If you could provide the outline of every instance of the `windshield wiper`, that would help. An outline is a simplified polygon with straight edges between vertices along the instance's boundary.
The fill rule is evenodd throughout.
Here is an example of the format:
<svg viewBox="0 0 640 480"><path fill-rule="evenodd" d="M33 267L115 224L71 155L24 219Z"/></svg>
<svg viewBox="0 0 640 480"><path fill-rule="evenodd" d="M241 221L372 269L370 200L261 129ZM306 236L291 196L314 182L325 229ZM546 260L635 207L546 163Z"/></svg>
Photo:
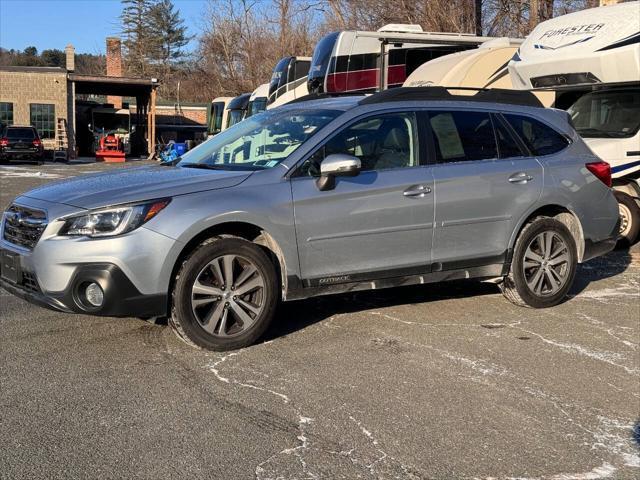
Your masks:
<svg viewBox="0 0 640 480"><path fill-rule="evenodd" d="M174 159L166 161L162 161L158 164L161 166L173 166L178 165L176 164L182 160L181 156L179 156Z"/></svg>
<svg viewBox="0 0 640 480"><path fill-rule="evenodd" d="M576 131L581 135L595 136L605 138L611 138L619 136L619 133L617 132L606 131L595 128L577 128Z"/></svg>
<svg viewBox="0 0 640 480"><path fill-rule="evenodd" d="M219 165L213 165L201 163L186 163L181 165L180 166L180 167L185 168L196 168L200 169L217 170L224 170L224 167L223 167Z"/></svg>

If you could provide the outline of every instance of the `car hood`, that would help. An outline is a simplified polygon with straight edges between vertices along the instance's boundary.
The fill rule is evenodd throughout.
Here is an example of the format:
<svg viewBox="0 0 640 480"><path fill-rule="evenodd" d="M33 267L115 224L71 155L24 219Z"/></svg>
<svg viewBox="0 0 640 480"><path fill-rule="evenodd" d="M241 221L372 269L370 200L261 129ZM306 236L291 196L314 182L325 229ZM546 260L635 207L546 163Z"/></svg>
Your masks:
<svg viewBox="0 0 640 480"><path fill-rule="evenodd" d="M25 193L23 196L43 201L59 203L86 209L186 194L235 186L250 176L252 172L209 170L164 166L154 166L134 168L125 168L118 171L81 176L48 184Z"/></svg>

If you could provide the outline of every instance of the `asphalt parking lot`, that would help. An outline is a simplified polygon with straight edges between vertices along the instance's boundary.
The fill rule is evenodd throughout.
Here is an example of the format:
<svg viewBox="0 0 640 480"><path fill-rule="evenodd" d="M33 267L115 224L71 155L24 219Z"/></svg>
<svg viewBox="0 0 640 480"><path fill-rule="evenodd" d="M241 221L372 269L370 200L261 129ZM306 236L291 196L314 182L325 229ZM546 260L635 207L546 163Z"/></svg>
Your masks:
<svg viewBox="0 0 640 480"><path fill-rule="evenodd" d="M166 326L135 320L66 315L32 306L0 290L0 478L166 478L275 479L500 478L579 480L640 477L640 247L618 251L580 266L570 302L548 310L522 309L507 302L493 285L462 282L326 297L283 305L266 341L244 350L223 354L200 351L183 344ZM49 164L42 166L20 165L0 166L0 207L6 207L15 195L43 183L80 174L124 167L93 163ZM146 163L133 161L124 168Z"/></svg>

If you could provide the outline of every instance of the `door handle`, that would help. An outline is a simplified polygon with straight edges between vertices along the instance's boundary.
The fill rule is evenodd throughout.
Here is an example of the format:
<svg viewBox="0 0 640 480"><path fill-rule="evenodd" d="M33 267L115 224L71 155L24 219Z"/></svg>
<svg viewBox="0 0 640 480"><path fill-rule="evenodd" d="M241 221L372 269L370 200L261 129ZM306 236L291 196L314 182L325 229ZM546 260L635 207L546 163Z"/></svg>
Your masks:
<svg viewBox="0 0 640 480"><path fill-rule="evenodd" d="M405 190L402 194L406 197L423 197L427 194L431 193L431 187L424 185L414 185Z"/></svg>
<svg viewBox="0 0 640 480"><path fill-rule="evenodd" d="M510 176L508 180L511 183L523 184L533 180L533 176L530 175L525 172L519 172Z"/></svg>

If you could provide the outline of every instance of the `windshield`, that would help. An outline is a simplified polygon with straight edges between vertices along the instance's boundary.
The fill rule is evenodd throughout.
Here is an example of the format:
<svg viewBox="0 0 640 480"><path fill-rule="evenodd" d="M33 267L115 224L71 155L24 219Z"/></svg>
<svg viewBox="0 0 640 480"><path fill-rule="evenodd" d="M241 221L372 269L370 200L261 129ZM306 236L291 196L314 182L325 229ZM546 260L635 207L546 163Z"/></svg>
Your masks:
<svg viewBox="0 0 640 480"><path fill-rule="evenodd" d="M211 106L209 122L209 133L212 134L218 133L222 128L222 123L225 104L224 102L212 102Z"/></svg>
<svg viewBox="0 0 640 480"><path fill-rule="evenodd" d="M568 110L576 130L584 138L627 138L636 134L640 126L640 89L626 89L624 90L615 90L591 92L578 99Z"/></svg>
<svg viewBox="0 0 640 480"><path fill-rule="evenodd" d="M283 112L278 109L260 113L224 131L183 155L177 166L188 168L206 168L228 170L255 170L272 168L288 157L317 131L343 112L332 110L288 110Z"/></svg>
<svg viewBox="0 0 640 480"><path fill-rule="evenodd" d="M249 103L247 112L246 117L249 117L256 114L266 110L267 102L267 97L257 97Z"/></svg>
<svg viewBox="0 0 640 480"><path fill-rule="evenodd" d="M244 116L245 110L230 110L228 115L227 128L231 127L231 126L236 124L243 120Z"/></svg>
<svg viewBox="0 0 640 480"><path fill-rule="evenodd" d="M278 96L277 92L280 87L286 85L287 81L287 71L290 63L293 57L285 57L278 62L273 71L269 86L269 99L272 103Z"/></svg>
<svg viewBox="0 0 640 480"><path fill-rule="evenodd" d="M334 46L341 32L333 32L322 38L317 44L314 50L308 77L308 87L309 93L324 93L325 76L327 72Z"/></svg>

